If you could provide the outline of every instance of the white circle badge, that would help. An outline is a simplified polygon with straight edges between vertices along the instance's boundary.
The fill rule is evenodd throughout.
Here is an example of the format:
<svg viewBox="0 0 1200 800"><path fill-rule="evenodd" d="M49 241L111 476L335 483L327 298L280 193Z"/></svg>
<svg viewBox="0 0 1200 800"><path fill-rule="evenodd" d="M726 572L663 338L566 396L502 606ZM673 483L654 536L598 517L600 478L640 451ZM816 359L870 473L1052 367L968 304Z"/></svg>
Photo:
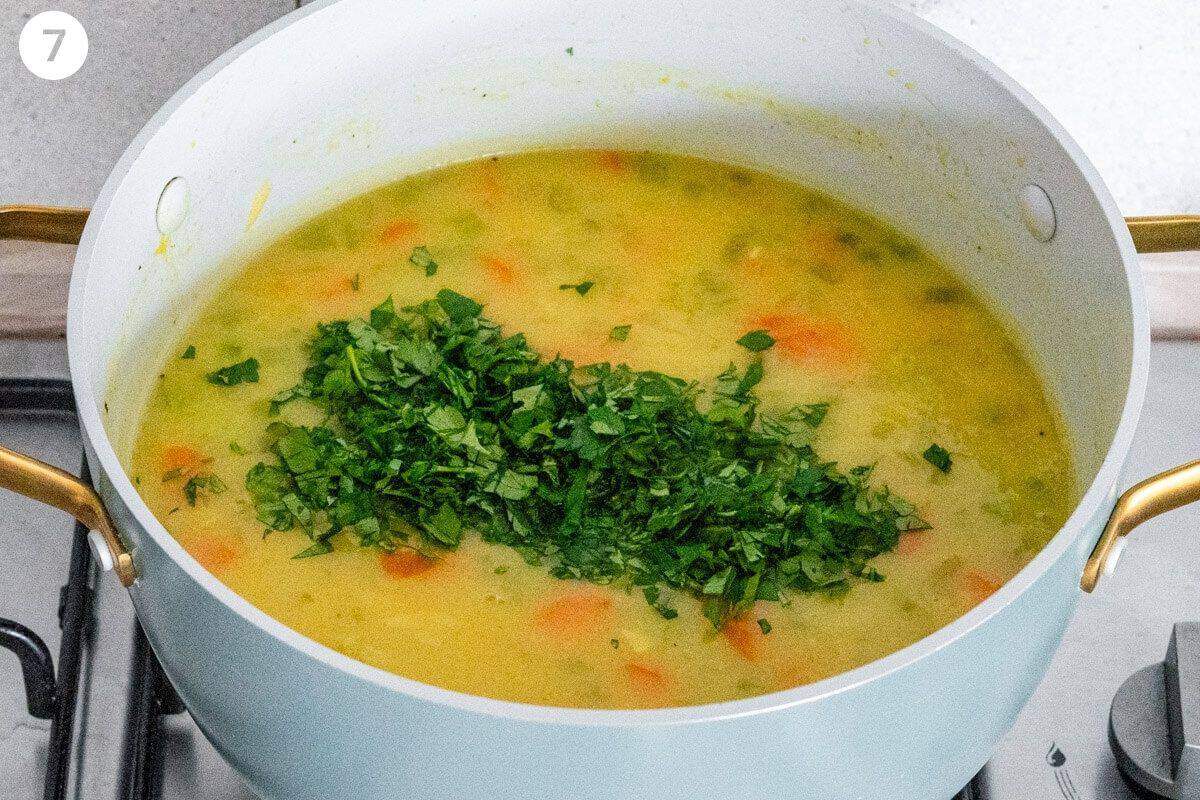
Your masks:
<svg viewBox="0 0 1200 800"><path fill-rule="evenodd" d="M75 74L85 62L88 51L88 39L85 29L77 19L66 12L52 10L38 13L26 23L21 32L18 45L20 58L28 69L36 76L48 80L59 80Z"/></svg>

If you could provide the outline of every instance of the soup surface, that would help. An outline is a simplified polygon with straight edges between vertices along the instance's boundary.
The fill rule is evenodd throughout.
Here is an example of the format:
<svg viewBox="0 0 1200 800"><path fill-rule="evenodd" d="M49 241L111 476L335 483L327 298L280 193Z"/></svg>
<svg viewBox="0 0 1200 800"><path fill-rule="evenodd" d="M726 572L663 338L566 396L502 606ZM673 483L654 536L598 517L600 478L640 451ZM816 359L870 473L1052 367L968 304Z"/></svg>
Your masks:
<svg viewBox="0 0 1200 800"><path fill-rule="evenodd" d="M140 493L174 537L222 582L282 623L351 657L410 678L478 695L547 705L622 708L699 704L771 692L817 680L884 656L940 628L986 598L1033 557L1064 521L1076 497L1066 444L1037 376L997 318L916 243L853 209L775 177L687 157L604 151L529 152L455 165L386 185L317 217L254 256L205 308L162 373L146 408L130 467ZM326 413L302 396L271 413L271 398L295 385L313 361L308 344L322 321L362 318L389 295L397 308L429 300L445 288L476 300L506 334L522 332L539 355L658 371L706 386L731 364L741 372L760 361L764 376L754 389L765 412L827 402L811 446L840 469L873 464L869 482L911 502L928 528L901 531L897 546L869 560L870 570L814 591L787 589L714 621L694 592L663 590L675 617L653 608L640 588L621 578L606 585L551 577L545 564L467 531L457 548L435 548L427 538L388 554L344 532L329 538L330 552L297 559L314 541L299 529L265 532L245 479L258 462L275 463L273 423L323 425Z"/></svg>

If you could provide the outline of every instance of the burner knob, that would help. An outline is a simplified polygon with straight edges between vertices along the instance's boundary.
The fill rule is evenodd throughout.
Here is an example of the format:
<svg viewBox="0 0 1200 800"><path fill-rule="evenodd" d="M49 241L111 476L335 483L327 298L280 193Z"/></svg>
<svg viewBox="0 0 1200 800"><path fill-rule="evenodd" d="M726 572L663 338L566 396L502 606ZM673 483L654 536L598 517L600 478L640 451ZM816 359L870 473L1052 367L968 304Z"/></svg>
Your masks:
<svg viewBox="0 0 1200 800"><path fill-rule="evenodd" d="M1141 669L1123 683L1113 700L1109 721L1109 740L1120 771L1135 790L1171 800L1200 800L1200 622L1182 622L1174 626L1165 661Z"/></svg>

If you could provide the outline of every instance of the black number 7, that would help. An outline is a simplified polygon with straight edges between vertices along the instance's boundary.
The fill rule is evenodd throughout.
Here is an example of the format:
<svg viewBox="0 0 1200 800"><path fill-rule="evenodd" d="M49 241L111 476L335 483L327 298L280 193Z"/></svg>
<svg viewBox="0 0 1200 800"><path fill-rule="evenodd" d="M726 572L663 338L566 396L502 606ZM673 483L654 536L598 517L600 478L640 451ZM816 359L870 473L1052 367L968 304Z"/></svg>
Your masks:
<svg viewBox="0 0 1200 800"><path fill-rule="evenodd" d="M48 61L53 62L59 50L66 33L66 29L43 29L42 33L45 35L56 35L56 39L49 53Z"/></svg>

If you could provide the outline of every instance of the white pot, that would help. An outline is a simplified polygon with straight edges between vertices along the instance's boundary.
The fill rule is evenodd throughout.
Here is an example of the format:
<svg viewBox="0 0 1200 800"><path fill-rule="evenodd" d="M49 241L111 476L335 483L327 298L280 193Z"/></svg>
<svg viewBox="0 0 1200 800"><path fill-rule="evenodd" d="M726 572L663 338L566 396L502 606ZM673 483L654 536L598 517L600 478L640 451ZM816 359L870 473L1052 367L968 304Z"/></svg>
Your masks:
<svg viewBox="0 0 1200 800"><path fill-rule="evenodd" d="M80 244L71 286L67 332L72 380L98 491L132 560L130 596L166 673L207 736L265 798L715 798L719 797L925 800L953 795L982 766L1042 676L1080 593L1080 575L1110 515L1147 381L1148 333L1136 256L1128 230L1098 176L1069 136L1017 85L965 46L890 5L854 0L733 4L727 0L618 0L594 5L555 0L406 2L347 0L308 6L238 45L182 88L133 141L100 193ZM645 711L603 711L538 707L480 698L428 686L366 666L301 636L252 607L205 571L150 514L122 468L150 378L217 281L216 267L232 252L248 252L317 209L417 169L501 149L573 144L677 150L768 169L829 192L898 224L952 265L1014 325L1063 412L1084 496L1063 529L1032 562L990 599L939 632L884 659L809 686L724 704ZM29 462L0 449L0 484L47 496L29 481ZM1194 497L1195 474L1175 474L1174 505Z"/></svg>

